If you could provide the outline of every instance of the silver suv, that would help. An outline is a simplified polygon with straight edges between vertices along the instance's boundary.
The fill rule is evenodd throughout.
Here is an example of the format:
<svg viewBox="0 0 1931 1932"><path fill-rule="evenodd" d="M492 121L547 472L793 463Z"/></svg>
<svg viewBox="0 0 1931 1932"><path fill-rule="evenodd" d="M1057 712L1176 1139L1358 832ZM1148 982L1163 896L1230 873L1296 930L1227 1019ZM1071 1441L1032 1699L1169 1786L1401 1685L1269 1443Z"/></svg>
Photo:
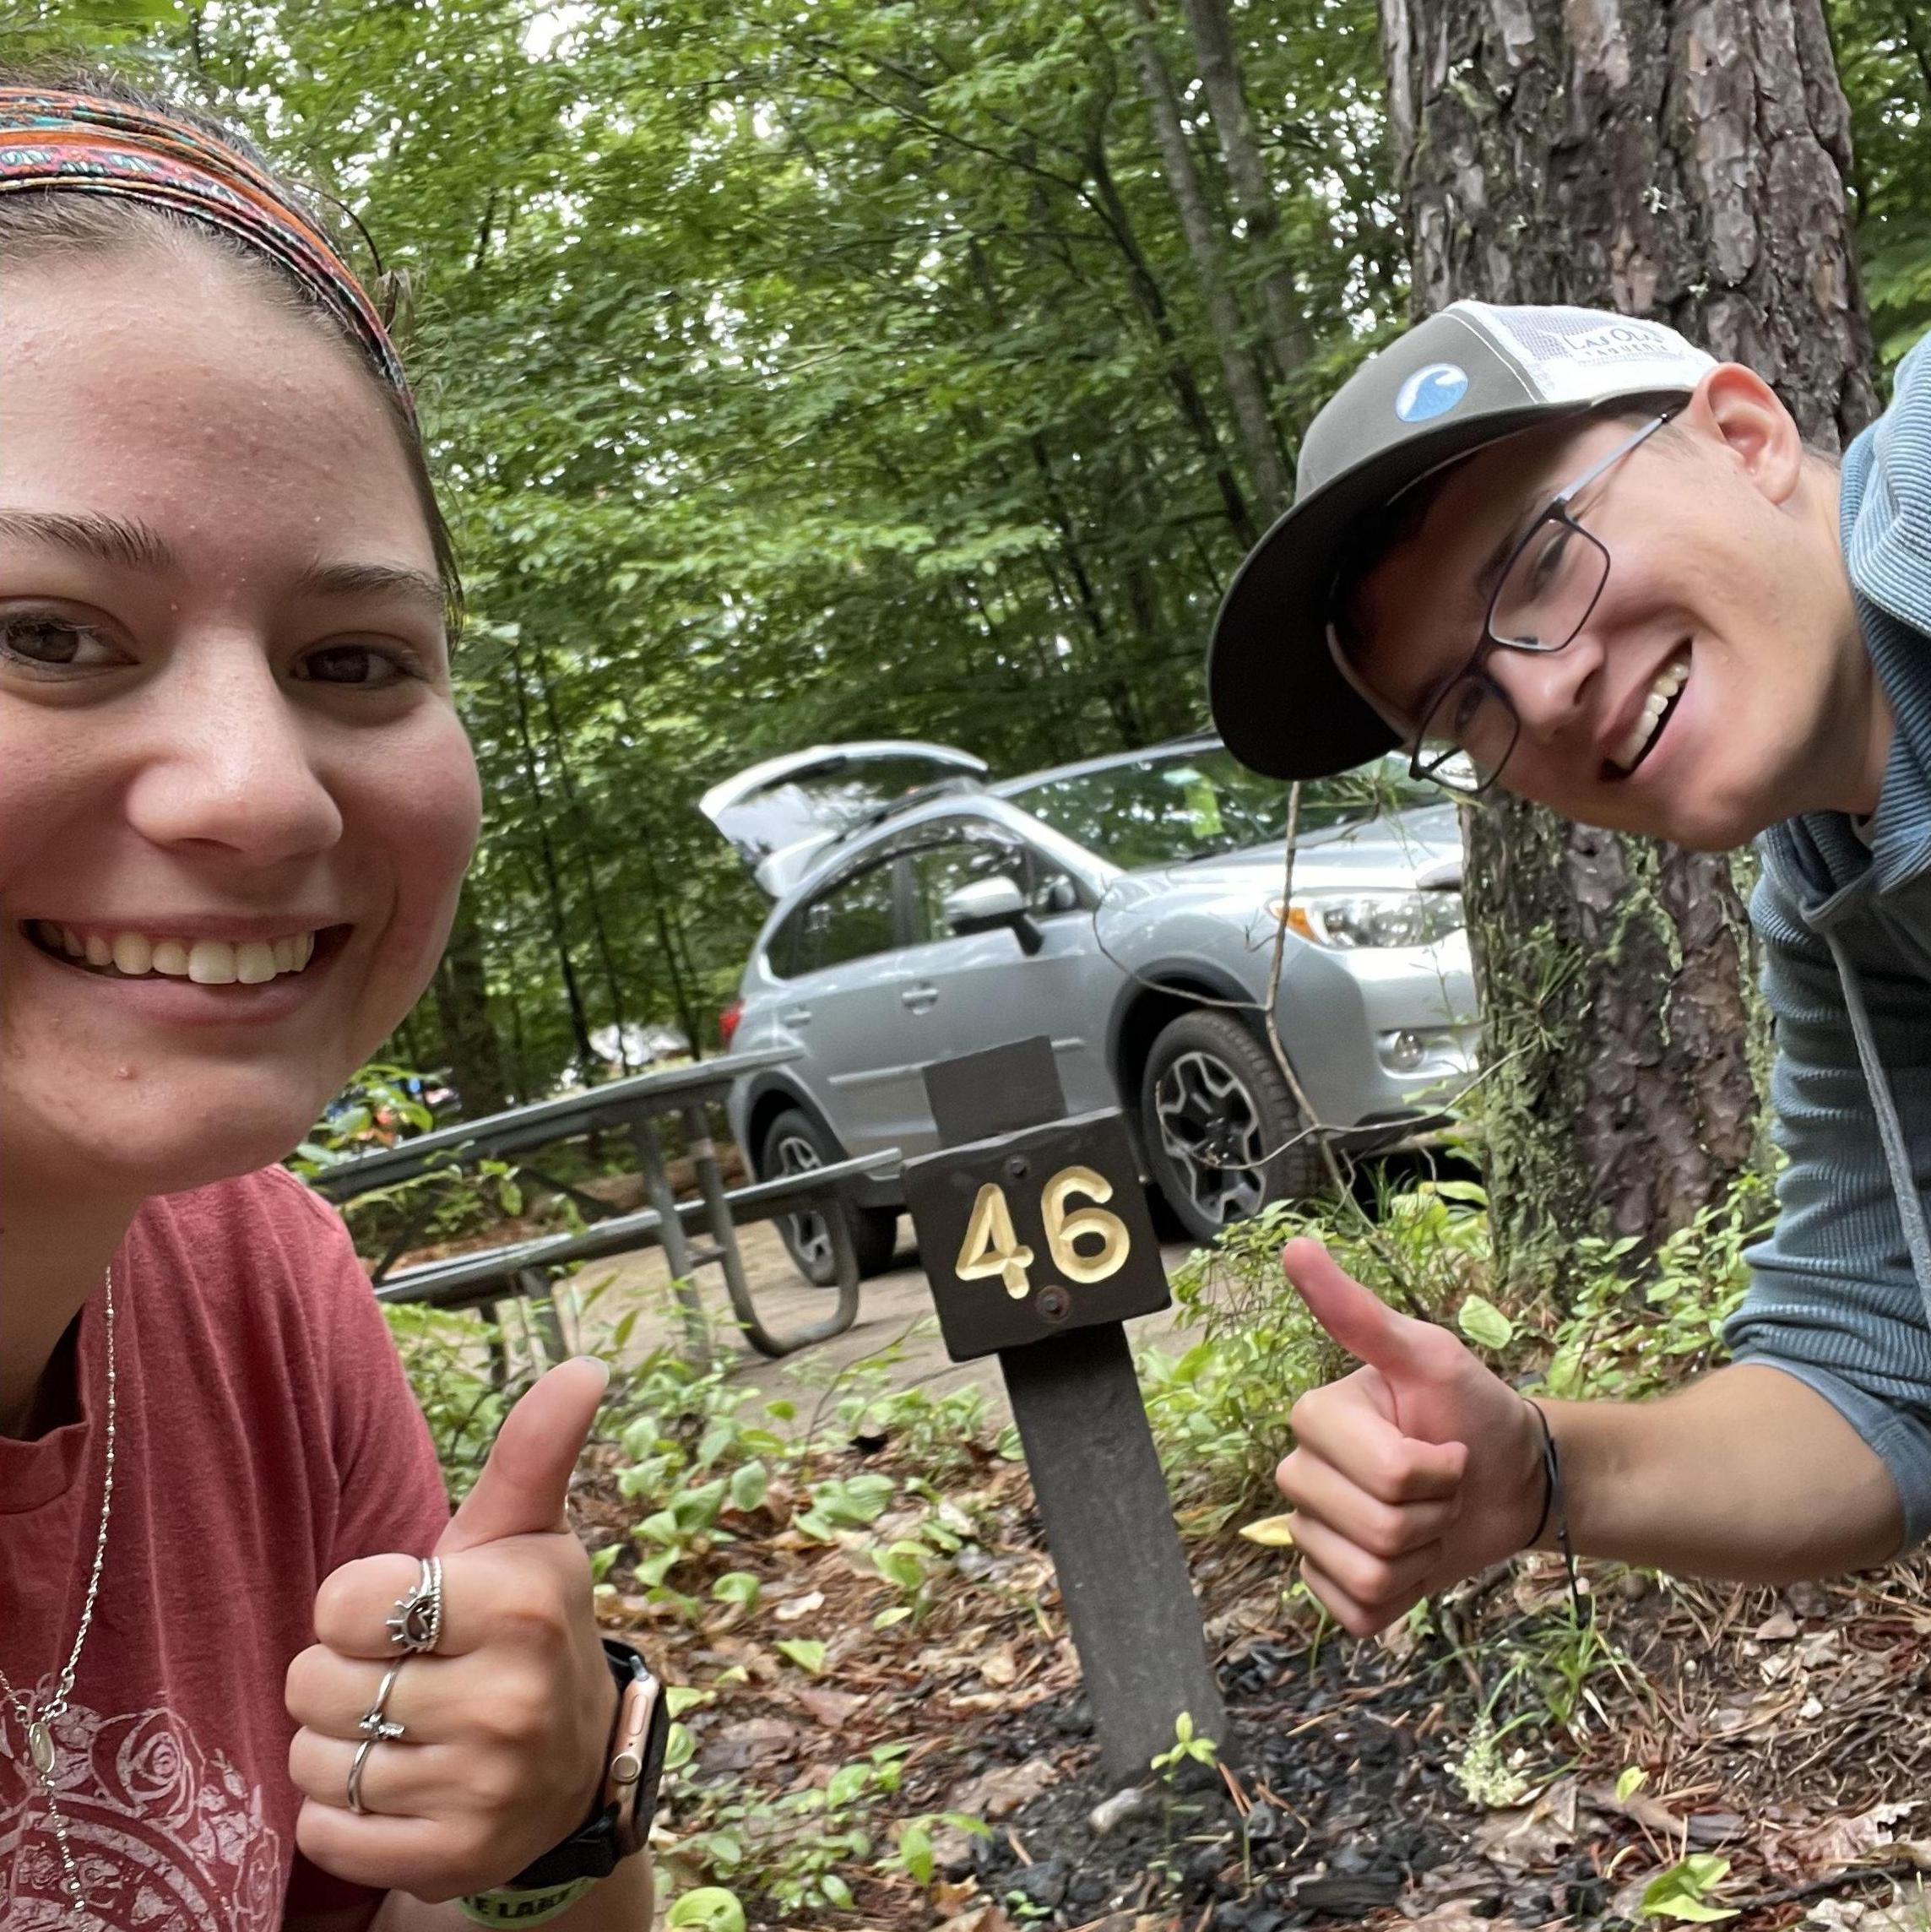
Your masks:
<svg viewBox="0 0 1931 1932"><path fill-rule="evenodd" d="M796 1061L740 1082L732 1096L733 1128L761 1176L893 1147L913 1157L937 1144L919 1072L925 1062L1042 1033L1051 1037L1072 1111L1120 1104L1136 1126L1146 1174L1187 1235L1200 1240L1272 1200L1313 1191L1323 1178L1318 1135L1366 1151L1437 1122L1473 1066L1473 997L1460 897L1461 846L1455 809L1408 778L1403 761L1303 787L1291 902L1281 906L1286 790L1242 768L1214 737L1197 737L988 784L984 763L963 752L900 740L816 748L759 765L711 789L699 804L776 901L725 1018L728 1049L800 1048ZM863 1265L874 1272L891 1261L900 1199L896 1181L877 1181L847 1208ZM1263 1018L1276 931L1287 925L1277 998L1279 1032L1312 1121L1275 1061ZM786 1224L792 1255L809 1278L829 1279L831 1243L822 1222Z"/></svg>

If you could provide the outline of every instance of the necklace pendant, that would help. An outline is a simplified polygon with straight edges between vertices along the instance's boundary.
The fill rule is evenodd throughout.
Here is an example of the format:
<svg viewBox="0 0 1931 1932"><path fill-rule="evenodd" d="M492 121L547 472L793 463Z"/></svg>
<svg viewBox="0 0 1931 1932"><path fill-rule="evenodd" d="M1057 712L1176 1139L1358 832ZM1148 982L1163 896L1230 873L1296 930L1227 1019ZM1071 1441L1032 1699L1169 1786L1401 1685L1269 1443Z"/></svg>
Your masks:
<svg viewBox="0 0 1931 1932"><path fill-rule="evenodd" d="M34 1720L27 1727L30 1756L35 1769L43 1778L50 1777L56 1764L56 1750L49 1731L43 1722Z"/></svg>

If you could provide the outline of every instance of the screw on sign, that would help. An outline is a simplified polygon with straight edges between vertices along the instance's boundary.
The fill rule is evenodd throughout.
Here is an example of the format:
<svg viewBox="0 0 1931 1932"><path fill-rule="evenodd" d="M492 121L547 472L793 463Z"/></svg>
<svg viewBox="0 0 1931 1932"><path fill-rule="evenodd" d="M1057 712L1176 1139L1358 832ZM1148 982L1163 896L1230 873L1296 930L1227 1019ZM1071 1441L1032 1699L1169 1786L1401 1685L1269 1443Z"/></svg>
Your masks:
<svg viewBox="0 0 1931 1932"><path fill-rule="evenodd" d="M1144 1775L1153 1754L1171 1744L1179 1716L1235 1756L1122 1322L1168 1307L1170 1298L1130 1134L1116 1109L1067 1117L1050 1043L1042 1037L929 1066L923 1071L941 1148L906 1166L905 1191L948 1353L956 1362L998 1354L1068 1615L1107 1774L1124 1783Z"/></svg>

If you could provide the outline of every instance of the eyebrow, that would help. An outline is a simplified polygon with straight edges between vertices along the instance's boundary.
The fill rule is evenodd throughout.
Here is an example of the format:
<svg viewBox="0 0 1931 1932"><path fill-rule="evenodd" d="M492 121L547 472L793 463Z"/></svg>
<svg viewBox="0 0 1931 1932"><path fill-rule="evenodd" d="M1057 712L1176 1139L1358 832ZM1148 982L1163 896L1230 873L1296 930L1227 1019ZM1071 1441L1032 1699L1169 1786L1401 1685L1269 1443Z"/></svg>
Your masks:
<svg viewBox="0 0 1931 1932"><path fill-rule="evenodd" d="M1553 501L1553 491L1539 491L1519 499L1517 509L1473 578L1474 600L1485 613L1516 547L1520 544L1532 524Z"/></svg>
<svg viewBox="0 0 1931 1932"><path fill-rule="evenodd" d="M67 513L0 508L0 540L33 541L68 550L117 567L163 572L179 569L179 559L156 531L145 523L95 513Z"/></svg>
<svg viewBox="0 0 1931 1932"><path fill-rule="evenodd" d="M30 541L60 548L119 567L160 573L181 573L182 561L156 529L142 521L95 513L56 513L0 508L0 540ZM425 605L441 616L447 601L443 583L435 573L410 566L372 562L340 562L314 565L301 572L295 583L297 591L328 597L387 594Z"/></svg>
<svg viewBox="0 0 1931 1932"><path fill-rule="evenodd" d="M442 579L432 573L409 566L376 562L346 562L317 565L304 571L297 579L298 589L326 596L346 596L372 594L393 595L426 605L441 616L448 600Z"/></svg>

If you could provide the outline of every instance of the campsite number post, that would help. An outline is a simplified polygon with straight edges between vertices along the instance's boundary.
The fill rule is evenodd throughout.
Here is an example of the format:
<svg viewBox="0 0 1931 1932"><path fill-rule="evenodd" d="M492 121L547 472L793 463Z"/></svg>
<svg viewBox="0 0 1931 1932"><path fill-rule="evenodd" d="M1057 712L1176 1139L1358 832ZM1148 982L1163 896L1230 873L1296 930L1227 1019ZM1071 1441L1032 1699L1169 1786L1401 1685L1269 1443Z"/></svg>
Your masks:
<svg viewBox="0 0 1931 1932"><path fill-rule="evenodd" d="M1123 1783L1144 1775L1152 1756L1172 1745L1175 1718L1189 1712L1197 1732L1229 1745L1222 1703L1122 1323L1169 1305L1166 1279L1126 1125L1115 1109L1067 1118L1050 1043L1043 1037L927 1066L925 1074L941 1149L908 1164L904 1186L948 1354L957 1362L997 1353L1057 1572L1107 1773Z"/></svg>

